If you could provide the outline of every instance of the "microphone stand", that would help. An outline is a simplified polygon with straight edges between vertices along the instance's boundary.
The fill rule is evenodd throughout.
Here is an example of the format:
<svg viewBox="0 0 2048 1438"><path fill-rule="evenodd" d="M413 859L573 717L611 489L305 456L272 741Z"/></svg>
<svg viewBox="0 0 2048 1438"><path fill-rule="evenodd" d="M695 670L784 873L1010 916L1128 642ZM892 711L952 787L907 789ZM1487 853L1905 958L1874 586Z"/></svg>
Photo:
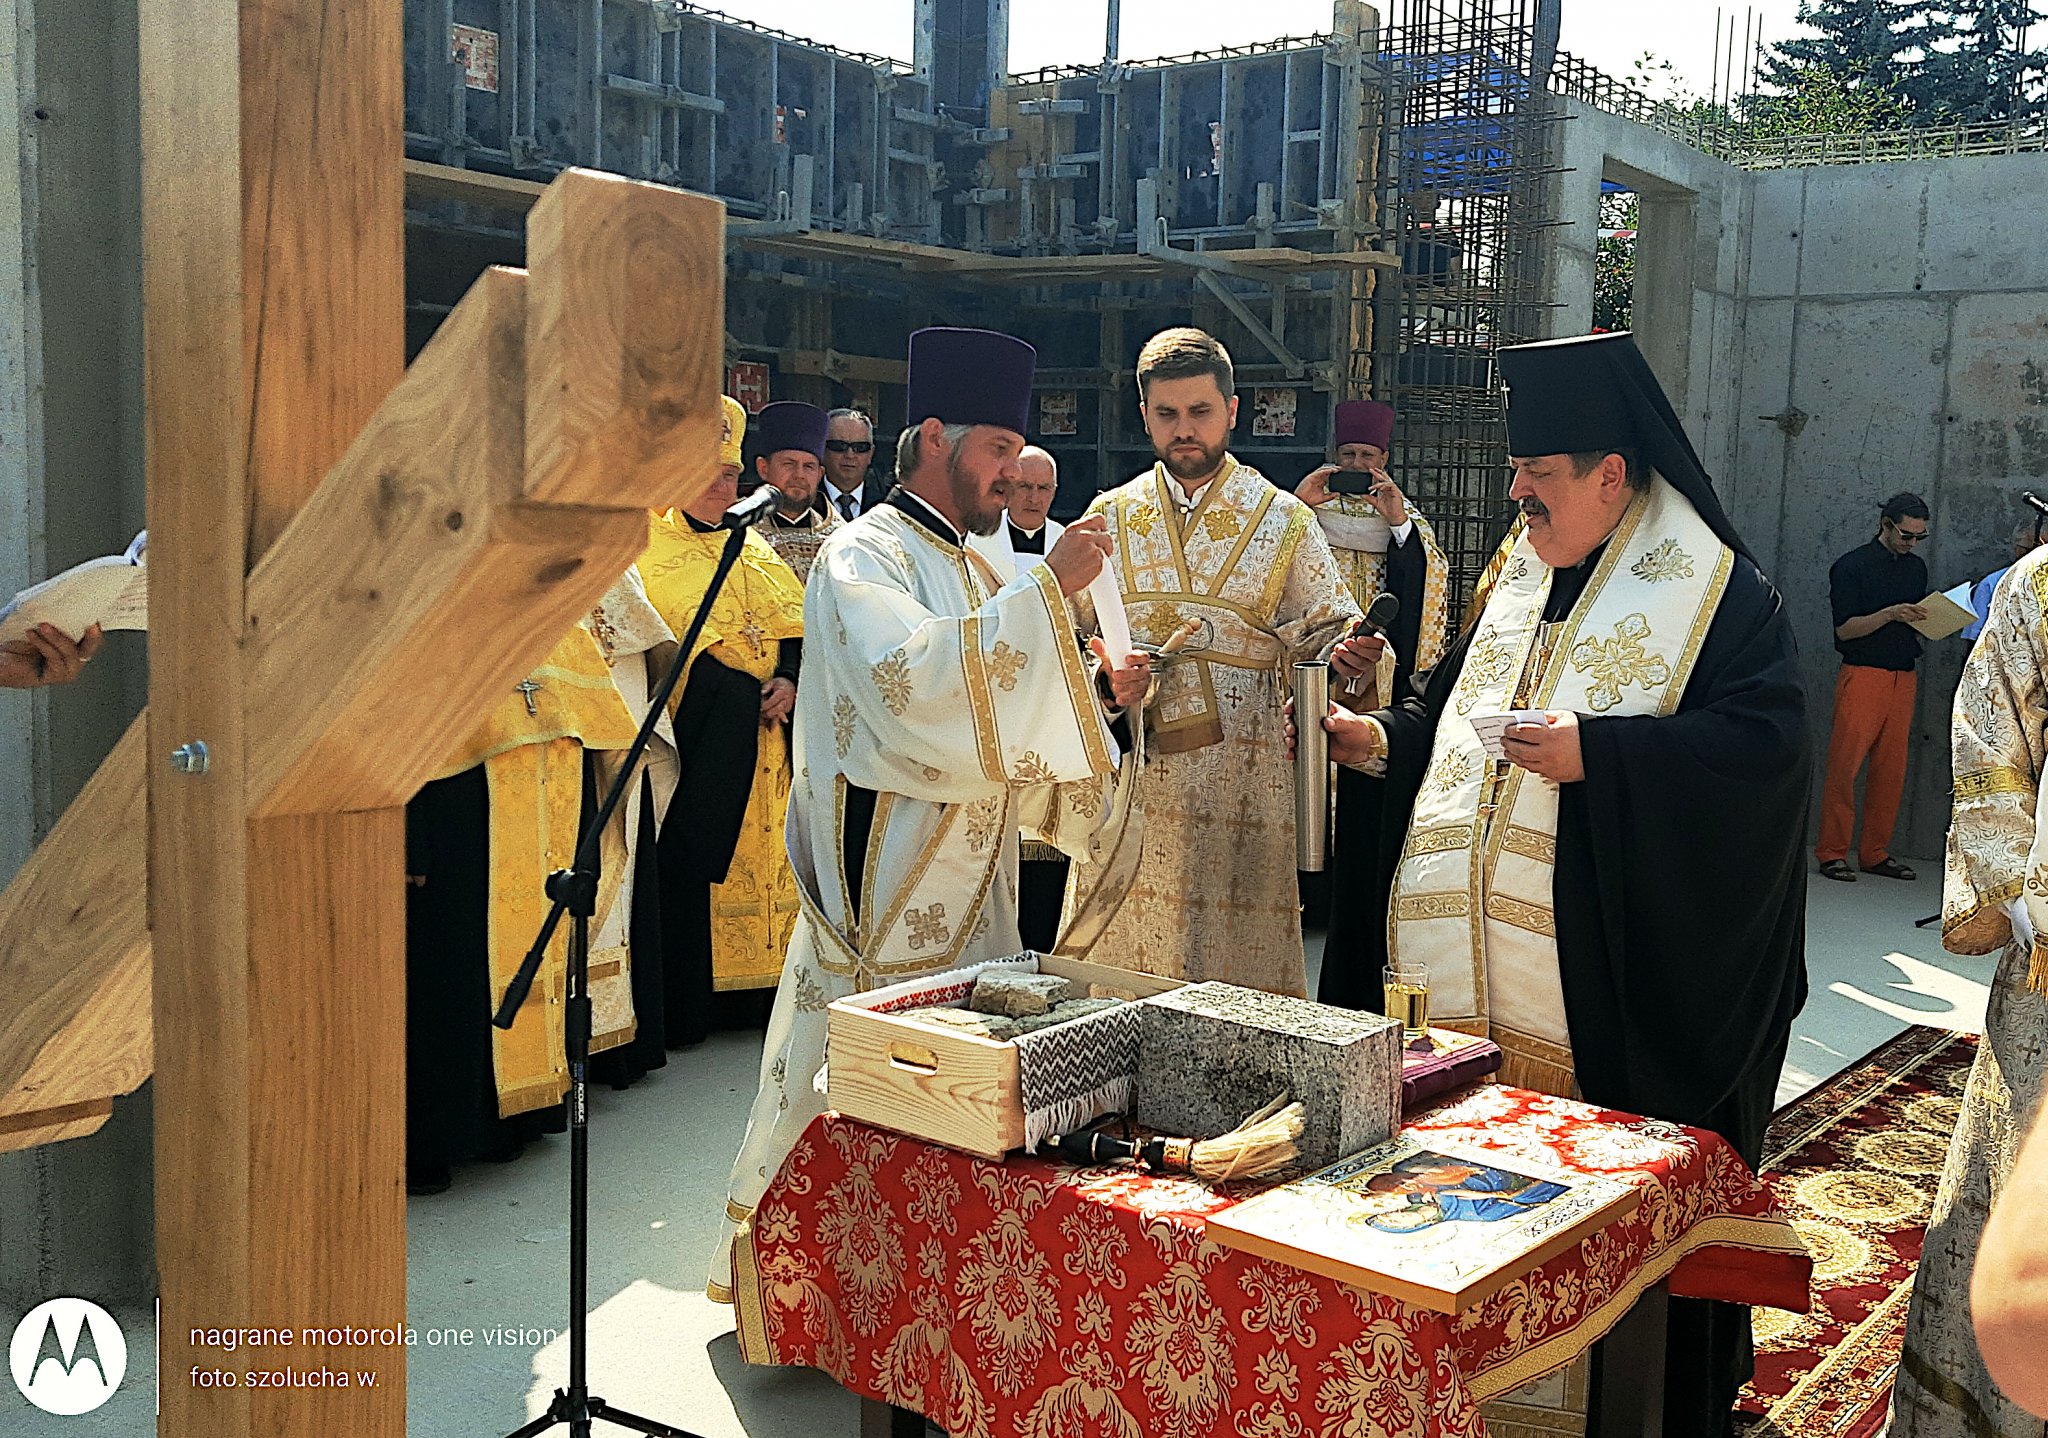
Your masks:
<svg viewBox="0 0 2048 1438"><path fill-rule="evenodd" d="M492 1020L498 1028L509 1030L528 995L556 929L565 913L570 916L565 1041L570 1084L566 1097L570 1138L569 1378L543 1415L514 1431L508 1438L533 1438L559 1424L568 1426L571 1438L592 1438L593 1423L600 1420L656 1438L700 1438L692 1432L621 1410L589 1392L587 1380L587 1304L589 1232L588 1065L593 1009L587 992L589 931L601 878L601 838L633 782L658 721L682 677L712 607L744 544L747 525L743 522L732 528L705 594L669 668L654 694L619 772L578 845L571 868L550 873L544 885L552 906Z"/></svg>

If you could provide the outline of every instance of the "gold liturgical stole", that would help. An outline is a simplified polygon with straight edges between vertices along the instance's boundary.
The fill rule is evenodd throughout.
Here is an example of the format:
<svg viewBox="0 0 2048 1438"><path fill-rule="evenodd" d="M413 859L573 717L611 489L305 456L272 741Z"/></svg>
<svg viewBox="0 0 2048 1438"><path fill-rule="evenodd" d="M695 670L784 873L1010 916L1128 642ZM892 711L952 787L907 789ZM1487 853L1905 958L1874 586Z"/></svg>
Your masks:
<svg viewBox="0 0 2048 1438"><path fill-rule="evenodd" d="M1553 575L1524 535L1517 541L1479 619L1456 686L1439 723L1397 873L1389 924L1389 956L1427 965L1432 1022L1492 1037L1505 1054L1501 1081L1565 1095L1572 1090L1572 1062L1558 962L1553 892L1559 795L1556 785L1488 755L1470 720L1523 708L1569 711L1592 717L1672 714L1679 703L1732 570L1733 556L1682 496L1659 476L1631 503L1570 615L1555 624L1541 622Z"/></svg>
<svg viewBox="0 0 2048 1438"><path fill-rule="evenodd" d="M542 887L548 873L571 864L577 843L582 807L583 749L622 750L629 747L637 729L594 636L579 626L563 637L540 666L514 689L444 769L443 778L483 763L489 792L490 868L487 939L493 1003L516 973L549 907ZM564 1023L567 924L559 927L532 989L511 1030L492 1029L494 1066L501 1117L546 1107L560 1100L567 1087ZM594 1053L630 1040L635 1032L627 952L624 948L591 952L589 964ZM601 928L624 876L627 859L622 824L604 836L603 875L592 932Z"/></svg>
<svg viewBox="0 0 2048 1438"><path fill-rule="evenodd" d="M1195 642L1205 651L1200 659L1176 664L1162 673L1149 716L1153 747L1162 754L1185 753L1222 742L1223 730L1212 675L1214 665L1271 671L1281 665L1283 649L1273 629L1298 544L1313 518L1306 506L1275 506L1277 491L1263 476L1227 455L1222 471L1204 487L1185 517L1177 505L1178 487L1156 463L1150 484L1110 502L1112 532L1117 538L1116 560L1134 637L1162 645L1190 619L1206 620L1209 634Z"/></svg>

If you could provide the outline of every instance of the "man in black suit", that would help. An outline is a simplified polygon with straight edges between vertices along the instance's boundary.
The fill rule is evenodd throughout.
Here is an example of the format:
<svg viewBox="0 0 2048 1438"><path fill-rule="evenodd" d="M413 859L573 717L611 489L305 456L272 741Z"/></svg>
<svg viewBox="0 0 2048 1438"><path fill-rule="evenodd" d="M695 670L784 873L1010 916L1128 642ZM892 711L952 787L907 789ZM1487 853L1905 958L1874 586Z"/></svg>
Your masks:
<svg viewBox="0 0 2048 1438"><path fill-rule="evenodd" d="M869 477L875 447L872 421L858 409L842 408L830 411L824 459L825 481L819 492L825 506L839 519L847 522L879 503L890 489L888 481Z"/></svg>

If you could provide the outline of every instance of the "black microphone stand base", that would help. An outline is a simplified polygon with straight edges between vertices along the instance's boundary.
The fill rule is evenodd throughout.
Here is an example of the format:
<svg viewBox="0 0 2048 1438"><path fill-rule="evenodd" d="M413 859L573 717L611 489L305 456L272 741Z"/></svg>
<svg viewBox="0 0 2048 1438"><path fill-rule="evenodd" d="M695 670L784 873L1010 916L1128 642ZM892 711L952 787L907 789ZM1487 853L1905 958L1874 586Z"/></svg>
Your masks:
<svg viewBox="0 0 2048 1438"><path fill-rule="evenodd" d="M639 767L657 723L680 682L717 594L739 557L747 530L733 527L697 611L665 676L652 694L646 714L616 776L579 843L572 867L549 874L545 888L551 907L518 972L507 987L492 1021L499 1028L510 1029L530 992L558 924L569 916L566 999L563 1020L569 1087L565 1096L570 1135L569 1250L569 1382L557 1390L547 1412L513 1432L507 1438L533 1438L563 1424L572 1438L593 1438L593 1424L603 1422L658 1438L701 1438L692 1432L617 1409L589 1393L587 1382L589 1237L589 1138L588 1068L593 1009L588 990L589 939L600 885L601 838L639 774Z"/></svg>
<svg viewBox="0 0 2048 1438"><path fill-rule="evenodd" d="M511 1434L508 1438L534 1438L559 1424L568 1426L571 1438L591 1438L594 1422L604 1422L657 1438L698 1438L687 1431L612 1407L602 1399L588 1395L574 1396L566 1389L557 1389L546 1413Z"/></svg>

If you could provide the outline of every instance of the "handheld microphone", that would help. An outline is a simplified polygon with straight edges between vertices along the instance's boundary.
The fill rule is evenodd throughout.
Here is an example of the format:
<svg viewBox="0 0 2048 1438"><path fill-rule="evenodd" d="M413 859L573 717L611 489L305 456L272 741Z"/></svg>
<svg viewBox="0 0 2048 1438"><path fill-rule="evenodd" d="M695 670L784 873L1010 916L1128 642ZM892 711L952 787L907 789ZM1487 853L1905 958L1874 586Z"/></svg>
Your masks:
<svg viewBox="0 0 2048 1438"><path fill-rule="evenodd" d="M2048 517L2048 501L2031 491L2023 491L2021 495L2022 500L2039 514Z"/></svg>
<svg viewBox="0 0 2048 1438"><path fill-rule="evenodd" d="M1354 629L1354 636L1360 628L1383 635L1388 633L1400 614L1400 599L1391 592L1382 592L1372 601L1358 625Z"/></svg>
<svg viewBox="0 0 2048 1438"><path fill-rule="evenodd" d="M1349 637L1355 637L1362 632L1370 632L1386 636L1400 615L1400 603L1399 597L1389 592L1382 592L1371 602L1362 618L1353 627ZM1344 691L1347 698L1356 692L1363 680L1348 677L1344 683Z"/></svg>
<svg viewBox="0 0 2048 1438"><path fill-rule="evenodd" d="M719 522L719 528L727 530L744 528L759 522L776 509L782 500L782 494L772 485L764 484L756 490L727 509Z"/></svg>

